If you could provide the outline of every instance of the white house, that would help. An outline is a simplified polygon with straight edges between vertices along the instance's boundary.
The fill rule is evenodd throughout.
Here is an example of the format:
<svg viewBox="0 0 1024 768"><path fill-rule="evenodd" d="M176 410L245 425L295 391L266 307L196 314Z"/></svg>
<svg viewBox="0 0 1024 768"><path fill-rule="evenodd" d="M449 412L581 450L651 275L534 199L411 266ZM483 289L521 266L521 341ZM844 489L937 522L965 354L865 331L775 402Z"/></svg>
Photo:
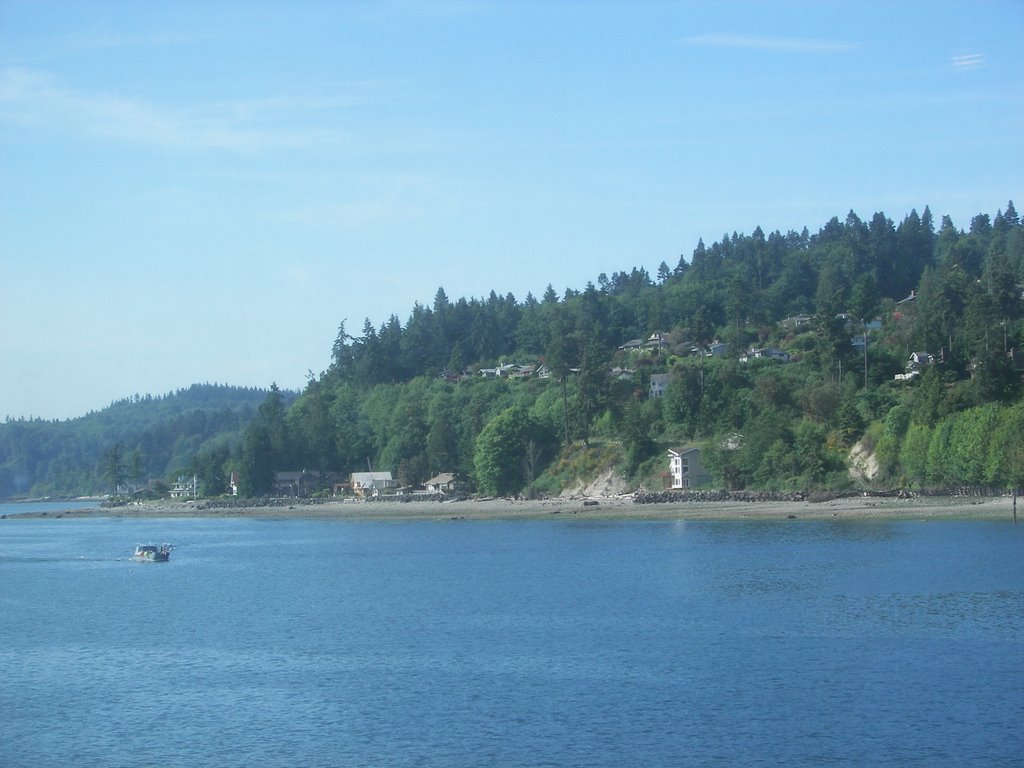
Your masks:
<svg viewBox="0 0 1024 768"><path fill-rule="evenodd" d="M360 497L377 496L384 492L397 489L397 482L393 479L390 471L376 472L356 472L351 474L350 485L352 492Z"/></svg>
<svg viewBox="0 0 1024 768"><path fill-rule="evenodd" d="M740 358L740 362L746 362L753 359L771 359L783 362L789 362L791 356L786 352L770 346L765 348L752 348Z"/></svg>
<svg viewBox="0 0 1024 768"><path fill-rule="evenodd" d="M195 497L197 488L197 479L195 476L189 477L183 476L179 476L172 486L169 494L171 498L182 498Z"/></svg>
<svg viewBox="0 0 1024 768"><path fill-rule="evenodd" d="M711 478L704 468L701 459L701 450L698 446L684 449L672 449L668 450L669 460L669 470L666 480L666 485L672 489L682 489L699 487L710 482Z"/></svg>

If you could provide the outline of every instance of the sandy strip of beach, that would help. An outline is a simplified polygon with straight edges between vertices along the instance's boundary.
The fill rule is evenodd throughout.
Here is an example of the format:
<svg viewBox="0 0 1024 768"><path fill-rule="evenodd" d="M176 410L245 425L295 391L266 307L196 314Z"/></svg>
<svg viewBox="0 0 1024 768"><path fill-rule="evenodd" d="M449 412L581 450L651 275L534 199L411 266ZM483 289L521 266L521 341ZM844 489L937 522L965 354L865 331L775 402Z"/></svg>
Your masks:
<svg viewBox="0 0 1024 768"><path fill-rule="evenodd" d="M701 502L636 504L631 496L588 498L579 497L526 500L498 498L481 500L392 502L332 501L316 503L291 502L267 505L221 507L203 502L157 501L135 503L123 506L6 515L7 519L26 518L109 518L113 517L162 518L200 517L211 518L330 518L354 520L495 520L551 518L605 520L767 520L897 519L916 520L943 519L1014 519L1012 497L917 497L906 499L891 497L852 497L820 502ZM1023 502L1019 514L1024 517Z"/></svg>

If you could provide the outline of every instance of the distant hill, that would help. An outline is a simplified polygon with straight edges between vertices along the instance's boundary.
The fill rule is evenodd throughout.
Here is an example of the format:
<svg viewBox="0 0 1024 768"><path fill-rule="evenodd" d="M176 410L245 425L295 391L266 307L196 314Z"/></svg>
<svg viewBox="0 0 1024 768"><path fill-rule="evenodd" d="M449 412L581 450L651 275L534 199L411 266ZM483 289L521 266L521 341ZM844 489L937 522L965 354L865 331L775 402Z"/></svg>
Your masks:
<svg viewBox="0 0 1024 768"><path fill-rule="evenodd" d="M212 444L224 445L230 450L252 420L260 403L265 399L268 390L215 384L195 384L190 387L160 396L137 396L114 402L105 409L66 421L28 420L8 420L0 425L0 498L97 494L109 491L102 465L104 456L114 445L121 444L126 461L134 463L138 482L171 480L176 473L189 471L196 454ZM286 393L289 402L295 394Z"/></svg>

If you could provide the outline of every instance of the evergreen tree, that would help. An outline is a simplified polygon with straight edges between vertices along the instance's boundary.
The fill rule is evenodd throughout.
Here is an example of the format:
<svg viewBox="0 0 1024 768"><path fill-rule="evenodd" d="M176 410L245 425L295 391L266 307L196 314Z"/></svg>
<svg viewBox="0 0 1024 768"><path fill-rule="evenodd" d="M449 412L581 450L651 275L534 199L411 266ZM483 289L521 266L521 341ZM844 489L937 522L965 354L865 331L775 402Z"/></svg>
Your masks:
<svg viewBox="0 0 1024 768"><path fill-rule="evenodd" d="M260 422L255 422L246 432L240 463L240 495L251 497L268 495L273 487L274 472L272 439L268 427Z"/></svg>
<svg viewBox="0 0 1024 768"><path fill-rule="evenodd" d="M106 451L103 457L103 475L109 482L110 493L114 496L119 495L124 484L127 468L124 458L125 447L122 442L118 441Z"/></svg>
<svg viewBox="0 0 1024 768"><path fill-rule="evenodd" d="M275 472L289 469L290 456L288 430L282 394L275 382L271 387L255 418L246 431L243 445L240 476L242 495L254 496L265 495L272 489Z"/></svg>

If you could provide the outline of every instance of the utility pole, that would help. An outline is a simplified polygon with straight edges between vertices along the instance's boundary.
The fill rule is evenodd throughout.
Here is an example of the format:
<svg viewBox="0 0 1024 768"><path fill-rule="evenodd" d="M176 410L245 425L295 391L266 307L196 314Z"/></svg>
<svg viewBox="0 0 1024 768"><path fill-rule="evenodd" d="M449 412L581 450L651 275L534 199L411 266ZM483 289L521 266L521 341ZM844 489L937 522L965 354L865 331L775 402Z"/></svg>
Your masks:
<svg viewBox="0 0 1024 768"><path fill-rule="evenodd" d="M864 331L864 384L865 392L868 388L868 324L866 320L862 319Z"/></svg>

